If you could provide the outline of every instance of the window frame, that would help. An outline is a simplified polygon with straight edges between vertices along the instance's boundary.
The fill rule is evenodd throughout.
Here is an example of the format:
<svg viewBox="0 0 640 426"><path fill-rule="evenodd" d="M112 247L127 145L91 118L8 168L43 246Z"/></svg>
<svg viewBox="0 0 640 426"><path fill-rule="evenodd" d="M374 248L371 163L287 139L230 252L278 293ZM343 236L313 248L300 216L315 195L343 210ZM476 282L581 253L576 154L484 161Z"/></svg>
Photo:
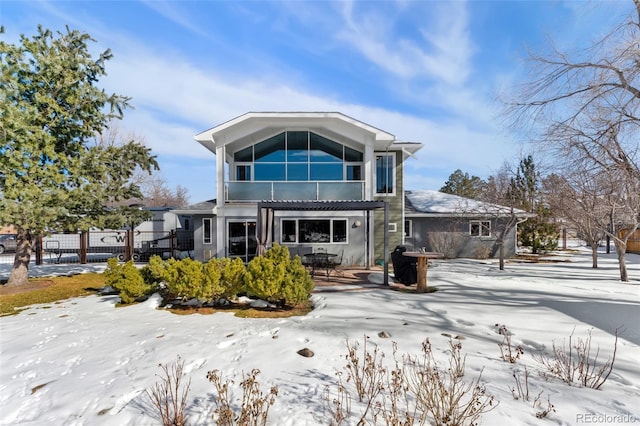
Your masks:
<svg viewBox="0 0 640 426"><path fill-rule="evenodd" d="M491 220L471 220L469 223L469 234L471 237L482 238L487 238L492 236ZM474 226L477 226L478 231L476 235L474 232Z"/></svg>
<svg viewBox="0 0 640 426"><path fill-rule="evenodd" d="M330 181L350 181L347 176L348 166L359 166L361 179L357 181L364 181L364 153L343 143L311 130L286 130L271 137L257 142L252 145L233 152L233 180L237 180L238 166L248 166L250 171L249 181L305 182ZM306 161L292 161L289 151L289 136L293 133L306 133L307 141ZM264 156L256 159L255 147L262 143L282 137L284 135L283 161L276 161L278 157L268 158L275 152L270 152ZM327 154L323 157L317 158L312 156L313 148L322 148L324 142L329 146L334 145L341 148L341 156L337 157L328 151L318 150ZM306 180L290 179L289 172L289 166L302 166L306 167L307 173ZM282 167L282 171L278 170L281 179L272 179L268 176L273 174L263 171L269 167ZM393 183L395 192L395 153L389 153L394 155L393 162ZM331 169L327 175L321 170L324 168ZM248 161L248 151L251 147L251 161ZM239 153L243 153L242 161L236 157ZM352 161L358 158L362 161ZM317 146L312 145L315 141Z"/></svg>
<svg viewBox="0 0 640 426"><path fill-rule="evenodd" d="M293 218L287 217L280 219L280 243L285 245L302 244L349 244L349 219L344 217L336 218L315 218L299 217ZM299 234L300 236L300 221L329 222L329 241L316 242L312 241L300 241ZM283 232L284 230L284 222L295 222L294 241L283 241L285 240ZM344 241L337 241L335 233L335 222L343 222L345 231Z"/></svg>
<svg viewBox="0 0 640 426"><path fill-rule="evenodd" d="M203 230L202 233L202 244L205 245L209 245L213 244L213 218L203 218L202 221ZM207 231L207 224L208 222L208 227L209 229Z"/></svg>
<svg viewBox="0 0 640 426"><path fill-rule="evenodd" d="M397 185L396 178L396 162L397 160L395 152L376 152L374 156L374 173L375 195L396 195L396 189ZM382 157L391 157L391 179L392 191L379 191L378 184L378 158Z"/></svg>

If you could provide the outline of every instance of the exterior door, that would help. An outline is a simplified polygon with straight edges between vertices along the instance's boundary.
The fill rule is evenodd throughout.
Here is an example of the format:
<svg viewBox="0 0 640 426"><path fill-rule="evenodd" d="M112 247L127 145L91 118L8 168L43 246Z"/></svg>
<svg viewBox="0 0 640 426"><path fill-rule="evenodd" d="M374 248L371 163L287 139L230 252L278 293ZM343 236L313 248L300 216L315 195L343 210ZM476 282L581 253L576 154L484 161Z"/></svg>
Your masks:
<svg viewBox="0 0 640 426"><path fill-rule="evenodd" d="M228 223L227 237L228 235L227 248L227 253L230 258L240 257L245 263L248 262L255 257L257 248L256 229L256 221L240 220L230 220Z"/></svg>

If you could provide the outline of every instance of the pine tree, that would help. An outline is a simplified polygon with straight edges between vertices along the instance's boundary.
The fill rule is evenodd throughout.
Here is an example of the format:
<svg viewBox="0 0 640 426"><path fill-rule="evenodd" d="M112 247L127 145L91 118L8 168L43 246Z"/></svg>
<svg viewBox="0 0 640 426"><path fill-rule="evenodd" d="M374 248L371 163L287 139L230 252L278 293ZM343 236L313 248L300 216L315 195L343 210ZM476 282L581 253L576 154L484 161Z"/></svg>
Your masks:
<svg viewBox="0 0 640 426"><path fill-rule="evenodd" d="M143 217L138 209L123 207L109 210L106 205L111 202L141 197L139 187L129 181L137 167L148 172L158 168L155 158L146 146L133 141L118 147L112 146L105 147L95 143L95 135L104 130L110 118L121 118L124 110L129 107L129 98L115 94L108 94L97 86L98 80L106 74L105 63L113 56L108 49L93 59L88 44L95 41L88 34L68 29L55 35L39 25L36 35L30 38L22 34L18 45L0 42L0 225L14 225L18 234L18 247L8 285L27 283L32 239L49 231L82 230L91 227L116 227L141 221Z"/></svg>

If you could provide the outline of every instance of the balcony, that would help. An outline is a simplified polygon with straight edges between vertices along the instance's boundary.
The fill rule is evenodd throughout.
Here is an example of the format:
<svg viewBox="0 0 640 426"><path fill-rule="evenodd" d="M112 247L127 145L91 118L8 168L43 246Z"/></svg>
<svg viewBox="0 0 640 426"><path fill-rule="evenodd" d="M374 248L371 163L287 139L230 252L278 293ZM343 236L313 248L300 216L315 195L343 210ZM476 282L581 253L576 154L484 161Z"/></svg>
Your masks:
<svg viewBox="0 0 640 426"><path fill-rule="evenodd" d="M233 181L225 183L225 202L255 202L264 200L273 201L299 200L314 201L331 201L364 200L364 181L301 181L297 182L287 181Z"/></svg>

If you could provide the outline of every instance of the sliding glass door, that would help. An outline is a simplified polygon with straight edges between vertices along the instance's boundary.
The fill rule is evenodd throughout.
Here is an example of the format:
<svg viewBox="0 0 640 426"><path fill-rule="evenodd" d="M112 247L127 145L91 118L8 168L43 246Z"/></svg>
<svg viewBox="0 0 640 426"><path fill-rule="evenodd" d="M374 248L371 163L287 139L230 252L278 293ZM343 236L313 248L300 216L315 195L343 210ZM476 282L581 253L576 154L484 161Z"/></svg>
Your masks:
<svg viewBox="0 0 640 426"><path fill-rule="evenodd" d="M256 231L256 221L238 220L231 220L226 224L228 225L227 234L228 237L227 248L228 257L232 258L239 257L246 263L255 257L257 248Z"/></svg>

